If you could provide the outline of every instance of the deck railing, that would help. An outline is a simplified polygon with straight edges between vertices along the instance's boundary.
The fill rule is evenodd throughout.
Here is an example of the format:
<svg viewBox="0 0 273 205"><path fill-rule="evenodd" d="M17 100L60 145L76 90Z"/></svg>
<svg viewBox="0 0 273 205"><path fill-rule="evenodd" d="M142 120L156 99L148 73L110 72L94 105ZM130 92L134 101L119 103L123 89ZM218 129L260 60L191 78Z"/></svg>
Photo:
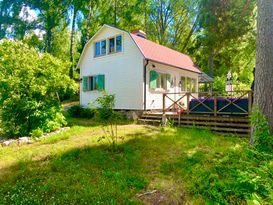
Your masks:
<svg viewBox="0 0 273 205"><path fill-rule="evenodd" d="M215 92L205 92L193 93L189 92L181 93L163 93L163 114L170 111L173 112L183 112L183 114L205 114L217 116L220 115L250 115L252 108L252 91L235 91L231 92L227 92L223 93ZM243 100L248 103L246 108L246 104L242 105L239 102ZM171 101L171 104L167 106L167 100ZM173 99L175 95L179 99ZM201 106L203 111L198 110ZM231 109L237 110L235 111Z"/></svg>

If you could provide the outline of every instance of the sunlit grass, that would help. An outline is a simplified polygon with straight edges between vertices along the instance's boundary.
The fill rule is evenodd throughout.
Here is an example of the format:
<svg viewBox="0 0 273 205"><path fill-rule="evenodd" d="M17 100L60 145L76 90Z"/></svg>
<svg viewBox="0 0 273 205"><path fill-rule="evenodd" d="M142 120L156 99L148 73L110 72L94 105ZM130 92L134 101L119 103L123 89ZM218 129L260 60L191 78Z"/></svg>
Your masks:
<svg viewBox="0 0 273 205"><path fill-rule="evenodd" d="M130 124L119 126L119 147L118 152L113 153L107 141L98 141L103 134L100 126L91 120L75 119L69 119L70 129L58 134L50 136L38 142L20 147L16 146L0 148L0 204L144 204L155 203L160 199L166 204L180 204L185 202L203 204L210 201L221 201L224 196L227 200L230 195L225 196L220 189L221 197L213 193L215 189L209 190L210 185L214 186L222 181L228 183L236 177L234 167L243 168L232 163L225 165L231 160L246 160L240 156L247 147L247 139L224 136L218 136L206 130L192 129L167 128ZM150 190L156 190L155 194L138 196ZM242 202L246 199L238 195L233 198ZM223 173L217 171L222 168ZM208 180L215 180L210 183Z"/></svg>

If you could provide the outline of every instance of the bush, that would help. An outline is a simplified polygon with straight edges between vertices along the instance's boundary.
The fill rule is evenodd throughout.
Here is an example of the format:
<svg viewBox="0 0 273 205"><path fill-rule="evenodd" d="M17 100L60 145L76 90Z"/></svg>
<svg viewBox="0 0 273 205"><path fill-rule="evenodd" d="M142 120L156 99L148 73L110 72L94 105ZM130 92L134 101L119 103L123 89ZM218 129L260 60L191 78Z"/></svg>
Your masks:
<svg viewBox="0 0 273 205"><path fill-rule="evenodd" d="M111 95L103 92L103 96L99 97L96 101L98 104L95 115L97 120L101 122L102 124L102 129L105 135L101 137L100 140L105 139L110 143L112 151L117 151L117 146L118 138L120 138L118 135L118 129L117 124L120 119L121 119L122 115L114 110L115 102L115 95Z"/></svg>
<svg viewBox="0 0 273 205"><path fill-rule="evenodd" d="M39 128L36 129L31 132L31 137L34 138L38 138L42 136L43 134L43 130Z"/></svg>
<svg viewBox="0 0 273 205"><path fill-rule="evenodd" d="M273 135L270 134L269 126L266 118L258 109L257 107L254 107L251 117L251 123L253 127L255 127L253 135L254 140L254 144L256 148L260 150L260 151L271 152L273 151Z"/></svg>
<svg viewBox="0 0 273 205"><path fill-rule="evenodd" d="M59 94L67 91L76 90L77 87L74 81L68 77L69 63L61 61L48 54L42 54L31 48L19 41L15 42L13 41L5 40L0 43L0 120L4 133L9 136L29 135L33 130L40 129L44 132L47 132L56 129L66 123L61 112L62 108L59 100Z"/></svg>
<svg viewBox="0 0 273 205"><path fill-rule="evenodd" d="M94 109L86 108L84 108L78 105L73 105L75 106L70 107L68 111L68 113L71 117L80 118L86 118L90 119L94 117L95 113Z"/></svg>

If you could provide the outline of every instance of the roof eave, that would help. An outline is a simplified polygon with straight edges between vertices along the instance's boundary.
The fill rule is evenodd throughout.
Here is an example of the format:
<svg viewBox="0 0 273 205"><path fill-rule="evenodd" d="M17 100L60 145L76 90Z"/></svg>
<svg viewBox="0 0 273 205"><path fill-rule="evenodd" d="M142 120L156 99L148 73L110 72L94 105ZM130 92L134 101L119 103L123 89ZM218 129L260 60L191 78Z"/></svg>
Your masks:
<svg viewBox="0 0 273 205"><path fill-rule="evenodd" d="M195 68L199 70L200 71L193 71L189 69L181 67L176 66L166 63L154 60L149 58L145 58L145 59L153 62L158 63L169 66L183 70L195 73L200 74L202 73L199 68Z"/></svg>

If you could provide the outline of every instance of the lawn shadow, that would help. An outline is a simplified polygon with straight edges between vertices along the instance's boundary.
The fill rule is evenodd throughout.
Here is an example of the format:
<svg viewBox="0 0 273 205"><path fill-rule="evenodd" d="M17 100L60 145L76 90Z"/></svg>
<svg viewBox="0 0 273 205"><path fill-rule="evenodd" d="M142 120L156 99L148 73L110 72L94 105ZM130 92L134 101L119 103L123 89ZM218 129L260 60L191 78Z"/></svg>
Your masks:
<svg viewBox="0 0 273 205"><path fill-rule="evenodd" d="M22 161L1 171L4 174L0 175L0 204L16 204L20 203L27 204L141 204L145 202L149 204L181 204L185 203L185 193L183 189L183 183L176 177L172 174L178 169L185 169L184 165L198 164L205 156L203 153L209 149L205 146L199 146L203 143L206 145L211 142L211 137L204 139L207 132L203 132L196 131L192 137L189 136L192 131L185 129L161 128L150 126L145 126L143 130L134 129L134 125L130 128L135 131L125 134L125 140L118 145L118 152L112 152L109 145L100 143L90 146L83 146L64 151L57 155L50 155L30 161ZM198 147L197 154L193 153L193 157L184 163L181 156L191 149ZM149 191L156 190L153 194L149 194Z"/></svg>
<svg viewBox="0 0 273 205"><path fill-rule="evenodd" d="M146 132L139 132L136 134L129 134L125 136L130 139L119 145L119 152L112 152L109 145L102 144L95 146L87 146L73 149L54 156L49 155L45 157L31 161L21 161L14 165L1 170L2 174L0 181L0 204L16 204L20 203L27 204L119 204L138 204L142 201L135 195L146 188L150 182L145 172L147 171L143 165L145 149L149 145L155 142L155 139L151 139Z"/></svg>

